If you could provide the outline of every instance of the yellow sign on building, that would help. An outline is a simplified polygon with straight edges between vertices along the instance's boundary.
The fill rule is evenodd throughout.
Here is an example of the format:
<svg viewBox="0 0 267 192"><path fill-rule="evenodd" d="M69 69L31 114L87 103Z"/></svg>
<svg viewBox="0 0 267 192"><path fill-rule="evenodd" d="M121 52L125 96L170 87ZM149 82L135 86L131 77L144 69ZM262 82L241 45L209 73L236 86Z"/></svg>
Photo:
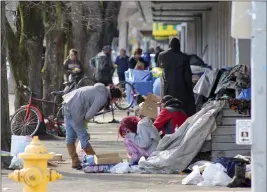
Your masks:
<svg viewBox="0 0 267 192"><path fill-rule="evenodd" d="M159 38L157 37L162 37L177 36L178 34L177 25L173 25L160 23L153 23L153 33L152 31L153 36Z"/></svg>

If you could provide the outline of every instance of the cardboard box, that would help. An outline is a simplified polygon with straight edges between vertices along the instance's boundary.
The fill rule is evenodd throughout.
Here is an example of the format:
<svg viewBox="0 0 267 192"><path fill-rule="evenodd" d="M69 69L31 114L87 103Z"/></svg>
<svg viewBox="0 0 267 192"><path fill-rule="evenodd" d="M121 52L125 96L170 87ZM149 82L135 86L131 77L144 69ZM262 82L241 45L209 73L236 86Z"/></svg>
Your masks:
<svg viewBox="0 0 267 192"><path fill-rule="evenodd" d="M158 116L158 107L157 103L161 100L159 96L153 94L149 94L145 99L145 101L139 105L139 111L140 115L146 116L151 118L154 119Z"/></svg>
<svg viewBox="0 0 267 192"><path fill-rule="evenodd" d="M96 165L104 165L117 164L121 162L122 162L122 158L120 157L119 153L109 153L105 154L100 154L94 155L94 161Z"/></svg>

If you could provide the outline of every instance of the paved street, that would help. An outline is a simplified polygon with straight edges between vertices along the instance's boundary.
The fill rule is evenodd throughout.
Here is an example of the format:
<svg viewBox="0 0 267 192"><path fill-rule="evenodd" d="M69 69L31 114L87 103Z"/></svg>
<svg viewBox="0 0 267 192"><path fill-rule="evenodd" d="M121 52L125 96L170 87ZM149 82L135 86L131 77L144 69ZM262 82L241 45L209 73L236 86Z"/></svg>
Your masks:
<svg viewBox="0 0 267 192"><path fill-rule="evenodd" d="M181 180L185 177L182 175L157 175L135 174L125 174L121 175L107 174L86 174L81 171L77 171L70 169L70 161L65 146L64 140L54 140L52 141L42 141L51 153L52 152L63 154L63 159L67 161L60 164L56 169L63 175L63 179L50 184L49 183L48 191L81 192L144 192L161 192L164 190L171 192L178 192L186 191L190 192L203 191L203 192L232 191L241 192L246 191L250 191L250 189L232 189L221 187L209 187L187 186L181 184ZM95 124L91 123L89 126L89 131L91 134L91 142L97 153L112 152L119 152L124 157L127 155L123 145L122 140L118 138L117 130L118 124ZM2 173L2 188L6 188L6 192L22 192L22 185L15 182L7 178L10 171L4 170ZM103 115L97 118L98 121L105 122L111 120L111 116L107 114L103 120ZM120 120L127 113L120 111L116 113L116 119Z"/></svg>

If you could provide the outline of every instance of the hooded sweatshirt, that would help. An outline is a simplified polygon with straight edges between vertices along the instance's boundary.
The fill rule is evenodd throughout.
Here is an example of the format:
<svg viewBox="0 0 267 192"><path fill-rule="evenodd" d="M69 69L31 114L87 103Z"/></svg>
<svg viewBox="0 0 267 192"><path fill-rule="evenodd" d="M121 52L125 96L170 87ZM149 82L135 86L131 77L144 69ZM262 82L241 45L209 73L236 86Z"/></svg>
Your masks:
<svg viewBox="0 0 267 192"><path fill-rule="evenodd" d="M158 145L160 139L161 139L157 130L153 125L153 122L147 117L145 117L138 122L137 129L137 133L128 133L125 137L131 140L132 140L135 145L140 148L140 154L141 152L143 156L148 156L154 151L155 151Z"/></svg>
<svg viewBox="0 0 267 192"><path fill-rule="evenodd" d="M110 97L110 90L101 83L97 83L93 86L88 86L82 87L71 92L63 96L64 101L63 102L64 110L67 110L71 116L72 120L77 124L84 124L85 120L89 121L89 120L93 118L98 111L105 105Z"/></svg>
<svg viewBox="0 0 267 192"><path fill-rule="evenodd" d="M183 110L181 108L181 102L178 100L174 98L169 100L168 100L165 104L159 115L156 119L154 123L154 125L158 130L159 132L162 131L163 135L166 134L171 134L175 132L176 127L180 127L184 122L187 118L187 116Z"/></svg>

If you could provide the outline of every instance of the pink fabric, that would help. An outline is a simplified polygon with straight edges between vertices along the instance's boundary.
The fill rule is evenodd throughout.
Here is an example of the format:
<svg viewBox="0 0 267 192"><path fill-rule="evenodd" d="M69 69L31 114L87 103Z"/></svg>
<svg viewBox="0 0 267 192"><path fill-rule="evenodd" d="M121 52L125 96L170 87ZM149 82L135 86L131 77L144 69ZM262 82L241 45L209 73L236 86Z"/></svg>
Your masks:
<svg viewBox="0 0 267 192"><path fill-rule="evenodd" d="M150 154L151 153L146 150L135 145L135 144L131 139L126 137L125 139L124 137L124 144L126 148L128 153L131 158L137 160L135 159L140 159L142 156L147 157L150 155Z"/></svg>

